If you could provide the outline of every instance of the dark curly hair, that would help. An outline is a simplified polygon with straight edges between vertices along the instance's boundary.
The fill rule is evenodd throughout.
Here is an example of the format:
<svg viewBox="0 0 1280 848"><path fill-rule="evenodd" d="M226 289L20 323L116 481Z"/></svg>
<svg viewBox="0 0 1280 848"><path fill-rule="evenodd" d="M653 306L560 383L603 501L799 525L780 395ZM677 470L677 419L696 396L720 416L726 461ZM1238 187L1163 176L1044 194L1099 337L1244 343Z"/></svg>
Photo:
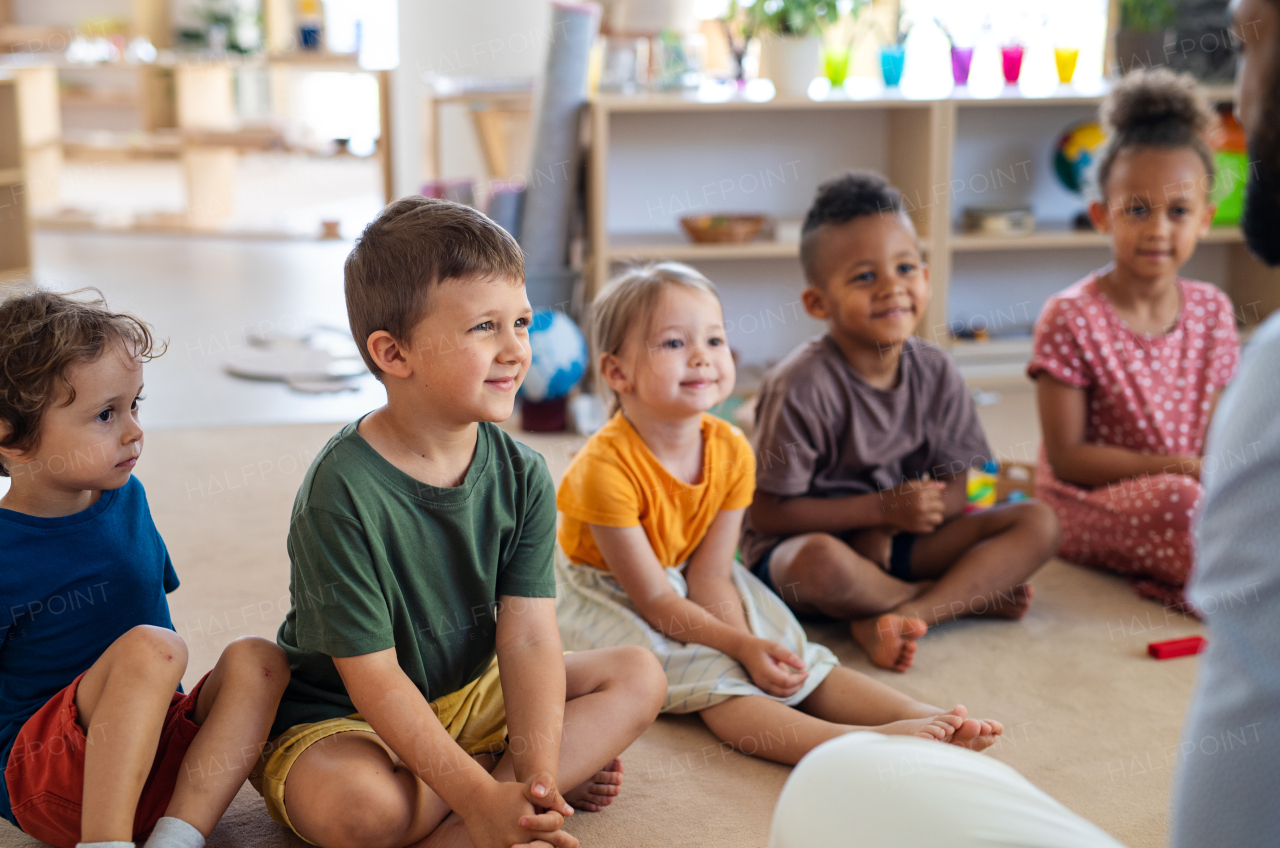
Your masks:
<svg viewBox="0 0 1280 848"><path fill-rule="evenodd" d="M902 214L905 210L901 193L880 174L869 170L852 170L824 182L818 186L815 198L806 215L801 230L800 260L807 276L816 257L817 241L816 231L825 224L842 224L859 217L888 213Z"/></svg>
<svg viewBox="0 0 1280 848"><path fill-rule="evenodd" d="M1189 148L1199 156L1206 170L1210 189L1215 171L1213 154L1205 137L1215 124L1215 115L1193 77L1188 74L1178 74L1166 68L1154 68L1130 73L1117 82L1100 107L1100 118L1108 139L1099 156L1095 180L1097 193L1105 199L1107 181L1119 153L1127 148L1148 147L1168 149Z"/></svg>
<svg viewBox="0 0 1280 848"><path fill-rule="evenodd" d="M59 387L66 390L65 406L75 401L75 391L65 374L72 364L96 361L113 341L123 342L144 362L162 354L167 344L155 340L149 326L130 314L110 312L98 289L83 289L69 294L96 293L95 300L77 300L69 296L36 289L17 294L0 303L0 446L26 452L38 447L40 423L46 410L59 398ZM10 474L0 461L0 477Z"/></svg>

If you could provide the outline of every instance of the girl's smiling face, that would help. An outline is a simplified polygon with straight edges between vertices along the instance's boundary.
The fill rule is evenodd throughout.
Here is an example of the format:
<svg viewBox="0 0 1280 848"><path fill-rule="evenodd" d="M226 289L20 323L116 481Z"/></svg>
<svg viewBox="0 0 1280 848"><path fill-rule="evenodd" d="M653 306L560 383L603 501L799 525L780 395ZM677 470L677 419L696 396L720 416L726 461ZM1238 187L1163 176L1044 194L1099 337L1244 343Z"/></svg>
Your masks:
<svg viewBox="0 0 1280 848"><path fill-rule="evenodd" d="M1111 169L1104 192L1105 201L1096 201L1090 205L1090 215L1096 228L1111 234L1116 265L1134 277L1141 279L1172 278L1191 257L1199 239L1208 232L1216 207L1209 202L1210 181L1199 155L1191 148L1130 147L1119 152Z"/></svg>
<svg viewBox="0 0 1280 848"><path fill-rule="evenodd" d="M678 284L664 286L647 324L633 326L619 355L605 355L601 370L606 381L619 398L624 410L636 403L663 417L688 417L708 410L728 397L734 386L735 368L727 342L720 303L713 295Z"/></svg>

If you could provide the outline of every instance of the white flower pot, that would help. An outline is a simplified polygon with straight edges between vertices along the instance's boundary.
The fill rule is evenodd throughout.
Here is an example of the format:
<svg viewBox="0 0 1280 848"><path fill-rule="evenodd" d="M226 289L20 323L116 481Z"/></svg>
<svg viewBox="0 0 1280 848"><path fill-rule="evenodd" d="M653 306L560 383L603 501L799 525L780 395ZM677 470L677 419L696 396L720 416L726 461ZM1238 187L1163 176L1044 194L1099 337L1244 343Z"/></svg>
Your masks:
<svg viewBox="0 0 1280 848"><path fill-rule="evenodd" d="M761 38L760 76L771 80L778 95L802 97L807 95L809 85L821 71L822 40L817 36L785 36L766 31Z"/></svg>

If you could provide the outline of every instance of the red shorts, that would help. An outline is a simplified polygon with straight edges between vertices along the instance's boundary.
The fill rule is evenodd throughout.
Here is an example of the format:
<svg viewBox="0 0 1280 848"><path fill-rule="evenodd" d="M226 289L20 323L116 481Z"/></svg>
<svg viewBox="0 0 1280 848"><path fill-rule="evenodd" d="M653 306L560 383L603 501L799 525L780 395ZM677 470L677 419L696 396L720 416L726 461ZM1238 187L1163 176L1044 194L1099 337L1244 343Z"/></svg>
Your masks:
<svg viewBox="0 0 1280 848"><path fill-rule="evenodd" d="M79 841L84 778L86 741L85 731L78 725L75 697L83 673L46 703L22 726L15 740L4 775L14 817L25 833L59 848L73 848ZM134 840L141 842L168 808L185 754L199 730L193 719L203 678L187 695L175 691L162 729L153 765L142 790L134 821Z"/></svg>

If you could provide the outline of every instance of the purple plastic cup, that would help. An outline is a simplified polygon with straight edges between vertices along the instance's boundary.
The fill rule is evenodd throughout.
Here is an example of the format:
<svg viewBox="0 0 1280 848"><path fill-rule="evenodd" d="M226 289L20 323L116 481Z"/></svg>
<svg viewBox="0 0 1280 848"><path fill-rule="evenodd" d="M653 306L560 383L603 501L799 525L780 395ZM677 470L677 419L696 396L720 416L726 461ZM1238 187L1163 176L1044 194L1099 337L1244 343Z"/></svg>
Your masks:
<svg viewBox="0 0 1280 848"><path fill-rule="evenodd" d="M974 51L973 47L961 47L951 46L951 61L954 81L956 85L966 85L968 80Z"/></svg>

